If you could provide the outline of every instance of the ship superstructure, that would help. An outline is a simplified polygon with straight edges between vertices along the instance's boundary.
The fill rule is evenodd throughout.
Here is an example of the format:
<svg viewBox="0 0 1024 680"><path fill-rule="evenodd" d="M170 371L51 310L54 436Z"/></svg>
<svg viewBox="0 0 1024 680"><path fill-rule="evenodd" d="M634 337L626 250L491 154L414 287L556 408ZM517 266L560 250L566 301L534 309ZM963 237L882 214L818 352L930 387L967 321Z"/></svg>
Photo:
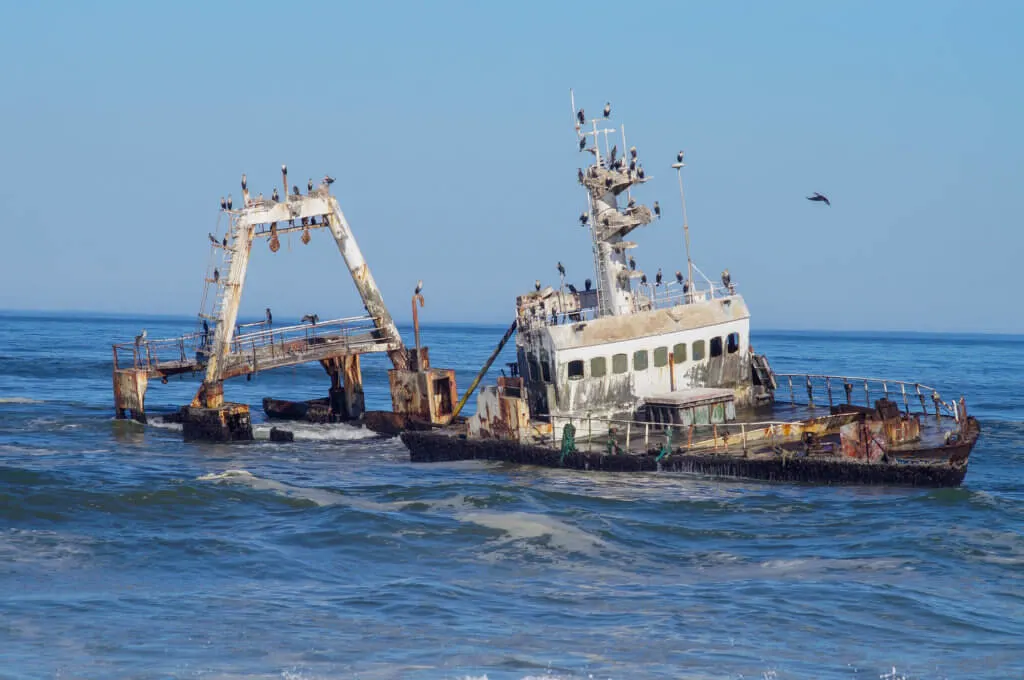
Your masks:
<svg viewBox="0 0 1024 680"><path fill-rule="evenodd" d="M773 400L766 361L750 353L749 309L725 270L720 283L712 282L691 260L682 181L683 155L680 151L671 167L678 173L686 244L686 271L649 273L637 268L634 254L637 243L626 238L636 230L661 218L657 202L653 209L637 201L632 191L650 181L636 148L627 146L624 130L608 127L610 116L588 119L573 104L578 148L592 162L577 171L577 180L586 193L589 209L579 217L591 235L596 286L589 277L582 286L565 283L564 268L559 264L562 280L559 288L535 286L535 290L517 298L517 370L524 383L531 418L561 418L576 415L631 415L648 402L679 401L687 397L714 398L731 408L761 405Z"/></svg>

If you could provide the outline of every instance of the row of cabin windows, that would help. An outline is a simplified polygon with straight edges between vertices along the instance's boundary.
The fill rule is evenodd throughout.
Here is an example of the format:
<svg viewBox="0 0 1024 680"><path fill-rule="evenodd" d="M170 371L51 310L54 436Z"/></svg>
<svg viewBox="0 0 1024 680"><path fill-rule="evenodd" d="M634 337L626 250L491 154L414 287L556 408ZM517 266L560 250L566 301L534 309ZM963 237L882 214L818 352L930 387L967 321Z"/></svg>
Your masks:
<svg viewBox="0 0 1024 680"><path fill-rule="evenodd" d="M607 360L604 356L590 359L590 378L600 378L607 375ZM613 374L622 374L628 372L628 355L624 353L612 355L611 368ZM648 350L638 350L633 353L633 372L645 371L649 365ZM568 363L568 379L577 380L585 378L585 366L583 360L573 360ZM654 368L661 368L669 364L669 354L668 347L660 347L653 350L652 355ZM683 364L687 359L687 343L680 343L673 346L671 356L673 364ZM725 337L725 351L729 354L734 354L739 350L740 342L739 334L734 332ZM720 357L723 353L723 337L714 337L707 343L711 358ZM699 340L692 343L692 361L702 361L706 355L705 340ZM535 360L531 359L531 369ZM545 381L549 380L545 374Z"/></svg>

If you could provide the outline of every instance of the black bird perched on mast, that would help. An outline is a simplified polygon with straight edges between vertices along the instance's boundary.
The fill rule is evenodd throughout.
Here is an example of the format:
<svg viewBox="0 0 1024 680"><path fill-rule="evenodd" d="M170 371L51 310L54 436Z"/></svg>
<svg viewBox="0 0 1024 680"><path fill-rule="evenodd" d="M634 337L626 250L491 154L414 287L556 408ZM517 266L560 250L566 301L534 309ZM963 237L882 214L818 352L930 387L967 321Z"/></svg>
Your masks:
<svg viewBox="0 0 1024 680"><path fill-rule="evenodd" d="M330 175L325 175L323 179L323 183L329 185L335 182L335 179L329 176Z"/></svg>
<svg viewBox="0 0 1024 680"><path fill-rule="evenodd" d="M611 107L610 102L607 102L604 108L603 113L604 117L607 118L610 116L611 111Z"/></svg>
<svg viewBox="0 0 1024 680"><path fill-rule="evenodd" d="M823 202L830 207L830 202L828 198L821 194L815 191L814 196L806 197L806 199L812 201Z"/></svg>
<svg viewBox="0 0 1024 680"><path fill-rule="evenodd" d="M227 209L230 210L232 209L232 198L231 194L229 194L227 200Z"/></svg>
<svg viewBox="0 0 1024 680"><path fill-rule="evenodd" d="M630 149L631 158L636 159L637 157L637 150L635 146L632 146Z"/></svg>
<svg viewBox="0 0 1024 680"><path fill-rule="evenodd" d="M683 281L683 276L681 272L682 271L677 271L675 274L677 282L681 284Z"/></svg>
<svg viewBox="0 0 1024 680"><path fill-rule="evenodd" d="M539 292L541 288L541 283L539 279L535 281L535 289L538 293Z"/></svg>
<svg viewBox="0 0 1024 680"><path fill-rule="evenodd" d="M721 273L721 279L724 285L727 289L731 289L731 277L729 272L727 268Z"/></svg>
<svg viewBox="0 0 1024 680"><path fill-rule="evenodd" d="M631 159L629 167L630 172L631 171L635 171L637 166L637 162L635 158Z"/></svg>
<svg viewBox="0 0 1024 680"><path fill-rule="evenodd" d="M684 156L684 153L681 149L677 154L677 162L682 164Z"/></svg>
<svg viewBox="0 0 1024 680"><path fill-rule="evenodd" d="M423 288L423 282L422 280L418 280L414 293L415 295L419 295L421 292Z"/></svg>
<svg viewBox="0 0 1024 680"><path fill-rule="evenodd" d="M629 208L634 208L636 204L635 198L631 197L630 197L627 205L628 205Z"/></svg>
<svg viewBox="0 0 1024 680"><path fill-rule="evenodd" d="M313 190L313 183L311 178L310 177L307 184L307 188L308 192L312 192Z"/></svg>
<svg viewBox="0 0 1024 680"><path fill-rule="evenodd" d="M631 271L635 271L636 267L636 263L635 258L631 255L629 258L629 266Z"/></svg>
<svg viewBox="0 0 1024 680"><path fill-rule="evenodd" d="M566 271L563 264L559 261L557 264L557 269L560 275L560 276L564 277L566 273Z"/></svg>
<svg viewBox="0 0 1024 680"><path fill-rule="evenodd" d="M653 206L653 210L656 216L660 219L661 215L661 211L660 206L658 201L654 201Z"/></svg>
<svg viewBox="0 0 1024 680"><path fill-rule="evenodd" d="M227 206L226 201L224 197L220 197L220 206L221 210L225 210Z"/></svg>
<svg viewBox="0 0 1024 680"><path fill-rule="evenodd" d="M591 279L587 278L586 280L585 278L585 289L586 291L590 291L592 287L592 283Z"/></svg>
<svg viewBox="0 0 1024 680"><path fill-rule="evenodd" d="M644 179L645 177L645 172L642 166L643 165L638 165L637 170L637 174L640 179Z"/></svg>
<svg viewBox="0 0 1024 680"><path fill-rule="evenodd" d="M247 188L247 177L245 173L243 173L241 180L241 187L244 192Z"/></svg>
<svg viewBox="0 0 1024 680"><path fill-rule="evenodd" d="M583 184L584 180L584 174L581 168L578 168L578 180L580 184Z"/></svg>
<svg viewBox="0 0 1024 680"><path fill-rule="evenodd" d="M217 244L218 242L216 238L212 233L208 233L208 236L210 240L213 244Z"/></svg>
<svg viewBox="0 0 1024 680"><path fill-rule="evenodd" d="M226 248L228 240L227 236L226 234L222 241L221 245Z"/></svg>
<svg viewBox="0 0 1024 680"><path fill-rule="evenodd" d="M276 187L273 190L271 198L272 201L277 202L279 201L279 194Z"/></svg>
<svg viewBox="0 0 1024 680"><path fill-rule="evenodd" d="M586 226L588 222L589 218L589 216L586 212L582 212L580 215L579 220L581 224L581 226Z"/></svg>
<svg viewBox="0 0 1024 680"><path fill-rule="evenodd" d="M582 151L581 152L585 149L586 145L586 138L585 136L581 136L579 142L579 151Z"/></svg>
<svg viewBox="0 0 1024 680"><path fill-rule="evenodd" d="M292 190L293 195L297 196L300 195L299 189L298 189L297 185L293 185Z"/></svg>
<svg viewBox="0 0 1024 680"><path fill-rule="evenodd" d="M577 113L577 119L579 124L581 125L585 123L585 119L584 110L583 108L580 108Z"/></svg>
<svg viewBox="0 0 1024 680"><path fill-rule="evenodd" d="M576 288L573 284L569 283L571 284L567 284L568 290L569 288L570 293L575 294L578 292Z"/></svg>
<svg viewBox="0 0 1024 680"><path fill-rule="evenodd" d="M219 271L216 267L213 271L213 279L215 283L219 281L220 275Z"/></svg>
<svg viewBox="0 0 1024 680"><path fill-rule="evenodd" d="M646 285L647 283L647 279L646 274L643 274L641 277L641 283Z"/></svg>
<svg viewBox="0 0 1024 680"><path fill-rule="evenodd" d="M660 266L656 274L656 285L660 286L663 278L661 269Z"/></svg>

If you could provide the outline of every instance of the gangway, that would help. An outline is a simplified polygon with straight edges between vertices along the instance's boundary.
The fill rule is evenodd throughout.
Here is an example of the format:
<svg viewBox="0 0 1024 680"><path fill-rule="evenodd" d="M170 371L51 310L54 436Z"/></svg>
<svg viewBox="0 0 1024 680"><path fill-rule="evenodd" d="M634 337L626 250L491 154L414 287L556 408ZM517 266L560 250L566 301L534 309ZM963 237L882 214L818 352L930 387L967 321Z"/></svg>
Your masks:
<svg viewBox="0 0 1024 680"><path fill-rule="evenodd" d="M282 166L283 200L275 188L270 199L250 194L246 175L241 175L242 206L235 210L231 196L221 200L221 214L227 217L227 231L221 239L210 233L212 260L205 278L206 286L197 322L201 330L173 338L149 339L144 332L133 341L113 345L113 378L116 416L145 422L145 395L150 379L166 382L169 376L202 373L203 379L191 404L182 409L186 439L251 439L248 405L224 402L223 383L226 379L314 361L320 362L331 378L330 402L343 418L359 418L364 411L360 355L375 352L386 353L393 366L390 376L395 413L423 412L432 421L451 415L423 406L440 402L431 391L435 383L454 389L454 371L429 368L426 347L409 350L405 346L336 197L329 190L334 180L327 175L316 188L310 180L303 195L295 185L289 191L287 166ZM330 231L356 286L368 315L322 321L313 316L295 325L274 327L270 315L264 323L238 325L238 313L253 241L265 238L272 252L279 250L281 236L300 232L302 243L308 243L313 229Z"/></svg>

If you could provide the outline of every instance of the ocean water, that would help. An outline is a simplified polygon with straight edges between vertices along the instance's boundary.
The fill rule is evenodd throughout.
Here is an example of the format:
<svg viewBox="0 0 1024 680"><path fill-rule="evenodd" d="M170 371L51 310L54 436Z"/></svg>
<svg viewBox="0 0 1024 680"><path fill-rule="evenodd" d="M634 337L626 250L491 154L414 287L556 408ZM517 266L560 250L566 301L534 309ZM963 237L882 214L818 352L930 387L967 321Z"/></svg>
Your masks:
<svg viewBox="0 0 1024 680"><path fill-rule="evenodd" d="M714 480L674 475L620 476L480 463L412 465L400 441L348 426L297 426L295 443L271 444L263 421L252 445L184 444L179 429L155 419L148 427L112 419L110 346L147 328L150 337L172 336L191 327L187 320L0 314L0 677L263 678L704 678L727 679L1023 678L1024 669L1024 337L756 332L753 344L778 370L916 379L940 388L946 399L963 394L984 428L963 487L955 489L839 488ZM423 329L434 365L455 367L463 389L504 331L499 327L437 326ZM307 398L326 394L327 377L316 365L229 382L228 397L253 404L257 422L261 396ZM147 403L151 416L189 401L197 382L187 379L151 385ZM369 407L388 406L384 360L364 361Z"/></svg>

